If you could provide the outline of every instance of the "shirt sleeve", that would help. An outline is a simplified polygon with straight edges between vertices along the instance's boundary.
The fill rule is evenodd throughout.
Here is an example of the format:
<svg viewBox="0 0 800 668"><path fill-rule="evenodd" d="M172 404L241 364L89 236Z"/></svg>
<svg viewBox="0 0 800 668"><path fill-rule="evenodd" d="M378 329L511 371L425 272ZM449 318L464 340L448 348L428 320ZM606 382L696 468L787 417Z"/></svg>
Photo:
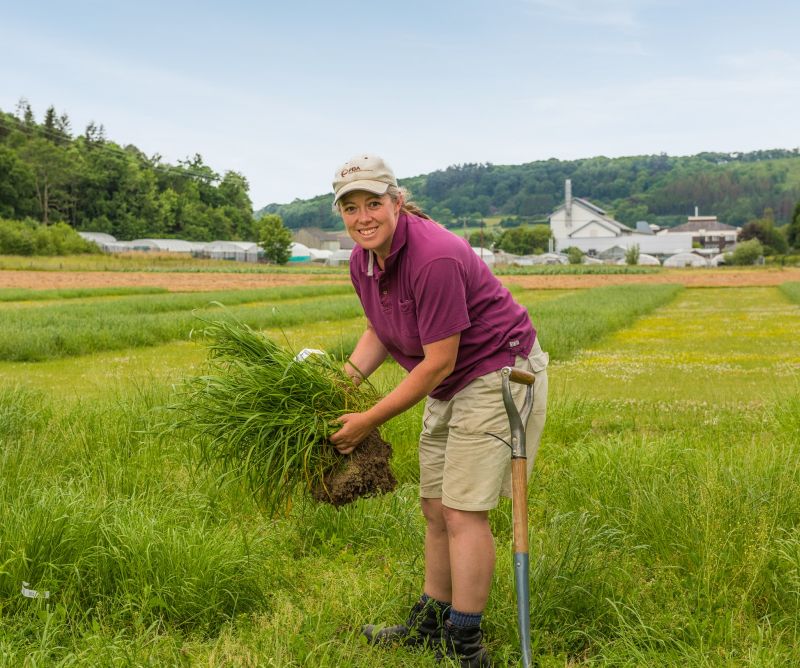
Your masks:
<svg viewBox="0 0 800 668"><path fill-rule="evenodd" d="M357 276L357 272L354 266L355 263L351 259L349 270L351 282L357 295L361 300L361 288L359 280Z"/></svg>
<svg viewBox="0 0 800 668"><path fill-rule="evenodd" d="M423 345L444 339L468 328L471 324L468 311L466 292L466 272L462 263L452 258L440 258L429 263L420 270L415 280L415 296L417 321L420 340Z"/></svg>

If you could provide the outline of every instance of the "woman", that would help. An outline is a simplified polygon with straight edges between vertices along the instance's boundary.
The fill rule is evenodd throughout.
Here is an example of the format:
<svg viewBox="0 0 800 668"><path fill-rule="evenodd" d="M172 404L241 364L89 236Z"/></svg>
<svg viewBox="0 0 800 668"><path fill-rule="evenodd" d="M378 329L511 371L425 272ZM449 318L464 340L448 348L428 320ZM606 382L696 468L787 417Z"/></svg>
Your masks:
<svg viewBox="0 0 800 668"><path fill-rule="evenodd" d="M408 202L391 169L380 157L362 154L354 157L337 170L333 184L335 201L347 230L356 243L350 262L351 279L369 321L345 368L356 384L371 374L390 355L409 373L393 390L368 411L341 416L342 427L330 439L343 454L349 453L375 428L427 397L419 446L421 507L426 521L424 589L405 624L384 628L368 625L362 631L372 644L443 645L448 655L458 657L463 668L492 665L482 641L481 619L489 594L496 558L487 512L496 506L500 495L510 496L510 450L487 433L508 434L509 426L502 400L500 369L511 365L536 374L534 409L526 429L531 463L544 426L548 355L541 350L526 310L518 304L464 240L444 229ZM520 405L524 387L516 385Z"/></svg>

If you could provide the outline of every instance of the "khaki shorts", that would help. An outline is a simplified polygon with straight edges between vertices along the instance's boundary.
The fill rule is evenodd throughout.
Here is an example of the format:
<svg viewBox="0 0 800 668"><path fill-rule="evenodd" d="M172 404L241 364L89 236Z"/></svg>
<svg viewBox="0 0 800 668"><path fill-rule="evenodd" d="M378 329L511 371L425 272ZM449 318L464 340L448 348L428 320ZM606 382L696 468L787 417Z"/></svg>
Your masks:
<svg viewBox="0 0 800 668"><path fill-rule="evenodd" d="M425 498L441 498L443 505L460 510L481 511L497 507L500 495L511 497L510 448L485 432L495 434L510 442L509 420L503 404L501 372L496 371L475 379L447 402L428 397L425 407L419 446L420 474L420 497ZM528 358L518 357L514 367L535 373L533 410L526 426L526 448L529 476L545 423L548 385L547 376L548 354L542 351L537 338ZM524 400L526 385L511 383L517 408L521 409Z"/></svg>

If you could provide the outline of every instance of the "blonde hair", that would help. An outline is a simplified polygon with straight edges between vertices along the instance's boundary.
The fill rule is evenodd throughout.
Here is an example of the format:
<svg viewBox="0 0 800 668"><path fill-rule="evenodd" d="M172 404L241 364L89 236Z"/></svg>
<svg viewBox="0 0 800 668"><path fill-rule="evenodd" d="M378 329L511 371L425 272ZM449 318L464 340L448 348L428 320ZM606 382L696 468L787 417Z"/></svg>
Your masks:
<svg viewBox="0 0 800 668"><path fill-rule="evenodd" d="M430 220L432 220L415 202L411 201L411 194L407 188L399 186L392 186L390 185L387 192L393 202L397 202L398 198L402 198L402 202L401 211Z"/></svg>

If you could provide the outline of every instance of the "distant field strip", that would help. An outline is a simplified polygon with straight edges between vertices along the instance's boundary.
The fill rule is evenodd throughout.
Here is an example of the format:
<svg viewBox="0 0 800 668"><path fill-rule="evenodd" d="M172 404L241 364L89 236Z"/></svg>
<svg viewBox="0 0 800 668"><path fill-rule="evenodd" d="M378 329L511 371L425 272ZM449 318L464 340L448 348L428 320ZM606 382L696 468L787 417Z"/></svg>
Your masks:
<svg viewBox="0 0 800 668"><path fill-rule="evenodd" d="M690 289L683 292L675 302L640 320L632 327L616 333L597 349L585 351L559 369L557 381L568 391L570 387L589 389L594 398L647 398L653 400L731 401L736 400L762 401L797 391L800 380L800 348L797 337L800 327L800 308L786 300L793 288L795 297L800 303L800 283L787 288Z"/></svg>
<svg viewBox="0 0 800 668"><path fill-rule="evenodd" d="M245 290L215 293L192 293L123 298L112 301L103 300L96 303L58 304L36 309L16 309L0 307L0 360L17 361L37 361L142 346L150 346L188 337L192 330L203 328L199 317L220 317L221 308L211 302L219 302L226 307L225 316L233 316L257 328L294 326L306 322L356 317L362 311L350 285Z"/></svg>
<svg viewBox="0 0 800 668"><path fill-rule="evenodd" d="M347 267L335 267L304 263L301 267L294 263L282 266L272 264L232 261L224 261L180 256L172 253L146 253L104 254L94 255L56 256L0 256L0 270L24 271L28 270L41 271L104 272L140 272L157 273L166 272L189 273L232 273L255 274L339 274L345 277L348 272Z"/></svg>
<svg viewBox="0 0 800 668"><path fill-rule="evenodd" d="M35 290L12 288L0 288L0 302L22 302L100 297L107 296L119 296L163 294L169 292L165 288L141 286L143 287L126 287L58 289L51 289Z"/></svg>
<svg viewBox="0 0 800 668"><path fill-rule="evenodd" d="M74 303L56 303L33 309L13 308L18 302L0 303L0 360L23 362L38 361L160 344L187 338L191 331L203 328L200 318L220 318L221 310L214 302L224 303L225 313L259 329L285 329L318 322L351 319L362 315L362 310L349 285L335 286L308 286L209 293L176 293L123 297L112 300L84 300ZM648 286L634 285L573 292L554 298L546 292L518 291L518 299L528 307L542 340L554 359L564 359L603 336L630 323L637 317L669 301L681 289L676 286ZM345 341L338 331L328 345L344 354L351 350L358 336L350 335Z"/></svg>

